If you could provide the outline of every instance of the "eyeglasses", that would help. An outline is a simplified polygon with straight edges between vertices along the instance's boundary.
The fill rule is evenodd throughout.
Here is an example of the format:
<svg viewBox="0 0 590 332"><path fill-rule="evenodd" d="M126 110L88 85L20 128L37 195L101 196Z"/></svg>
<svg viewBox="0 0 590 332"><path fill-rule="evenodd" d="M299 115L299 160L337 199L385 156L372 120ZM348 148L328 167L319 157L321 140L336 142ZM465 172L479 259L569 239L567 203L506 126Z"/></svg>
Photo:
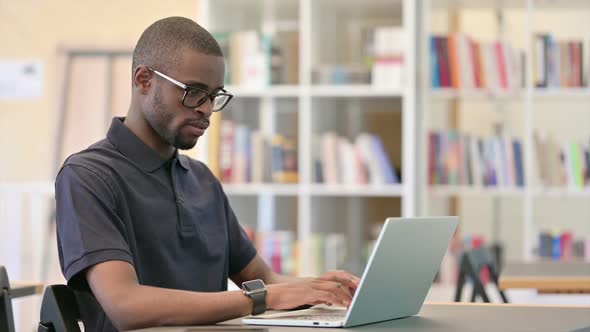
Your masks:
<svg viewBox="0 0 590 332"><path fill-rule="evenodd" d="M205 103L208 98L211 102L211 108L212 112L217 112L222 110L229 102L233 97L233 95L223 89L219 92L212 94L205 90L200 88L188 86L154 69L147 67L152 72L176 85L184 90L184 93L182 99L182 104L188 108L195 108L200 106Z"/></svg>

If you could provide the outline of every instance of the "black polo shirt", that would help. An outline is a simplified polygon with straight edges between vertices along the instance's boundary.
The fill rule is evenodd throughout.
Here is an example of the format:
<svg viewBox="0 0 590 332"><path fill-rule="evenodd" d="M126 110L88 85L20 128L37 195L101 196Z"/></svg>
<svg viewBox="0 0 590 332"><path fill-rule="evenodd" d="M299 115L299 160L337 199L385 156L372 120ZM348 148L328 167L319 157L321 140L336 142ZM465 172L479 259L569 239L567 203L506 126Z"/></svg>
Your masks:
<svg viewBox="0 0 590 332"><path fill-rule="evenodd" d="M114 118L106 138L67 159L56 178L57 233L60 264L69 286L75 289L86 329L90 331L111 331L115 330L92 294L81 272L92 265L109 260L127 261L134 266L140 284L166 288L205 292L223 291L227 289L227 277L243 269L255 257L256 251L238 222L218 181L203 163L178 154L169 160L164 160L137 137L124 125L122 118Z"/></svg>

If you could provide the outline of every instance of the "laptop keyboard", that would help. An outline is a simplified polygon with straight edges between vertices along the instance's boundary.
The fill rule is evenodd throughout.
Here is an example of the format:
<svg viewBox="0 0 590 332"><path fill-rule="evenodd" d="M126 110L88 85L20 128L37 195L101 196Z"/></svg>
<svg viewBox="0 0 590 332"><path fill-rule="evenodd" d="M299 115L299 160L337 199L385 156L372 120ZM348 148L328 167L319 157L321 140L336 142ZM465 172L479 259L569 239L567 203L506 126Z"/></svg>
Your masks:
<svg viewBox="0 0 590 332"><path fill-rule="evenodd" d="M289 315L288 319L303 320L307 320L328 321L335 321L344 320L346 313L346 311L329 309L319 308L313 308L311 309L306 309L304 314L298 315Z"/></svg>
<svg viewBox="0 0 590 332"><path fill-rule="evenodd" d="M289 319L302 320L306 320L327 321L339 321L344 319L346 315L340 314L317 314L312 315L303 315L299 316L289 317Z"/></svg>

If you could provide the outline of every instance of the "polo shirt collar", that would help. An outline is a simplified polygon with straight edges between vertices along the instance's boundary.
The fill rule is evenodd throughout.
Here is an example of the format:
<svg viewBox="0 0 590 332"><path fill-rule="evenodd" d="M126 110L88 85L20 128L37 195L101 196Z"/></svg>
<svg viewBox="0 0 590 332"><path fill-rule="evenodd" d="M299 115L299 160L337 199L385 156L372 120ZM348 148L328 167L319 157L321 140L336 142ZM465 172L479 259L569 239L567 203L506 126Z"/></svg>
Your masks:
<svg viewBox="0 0 590 332"><path fill-rule="evenodd" d="M189 157L187 156L178 154L178 148L175 153L176 157L178 160L180 165L186 170L190 169L189 168Z"/></svg>
<svg viewBox="0 0 590 332"><path fill-rule="evenodd" d="M166 164L168 160L164 159L136 136L128 127L123 124L125 117L114 117L107 134L107 139L125 156L134 162L146 172L153 172ZM179 160L179 163L183 168L188 169L188 161L178 155L178 150L176 150L173 158Z"/></svg>

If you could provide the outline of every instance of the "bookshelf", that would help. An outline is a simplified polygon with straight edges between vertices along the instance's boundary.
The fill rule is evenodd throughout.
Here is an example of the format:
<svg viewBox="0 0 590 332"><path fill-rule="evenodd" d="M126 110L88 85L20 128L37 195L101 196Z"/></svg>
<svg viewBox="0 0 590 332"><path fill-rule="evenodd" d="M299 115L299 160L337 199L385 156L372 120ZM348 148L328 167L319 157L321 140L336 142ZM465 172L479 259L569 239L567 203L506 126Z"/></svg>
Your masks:
<svg viewBox="0 0 590 332"><path fill-rule="evenodd" d="M421 202L420 213L434 214L454 211L462 215L462 229L465 233L484 234L487 241L500 241L506 246L505 257L509 259L535 259L540 231L571 231L589 243L590 227L586 221L590 216L590 210L585 202L588 192L587 178L582 177L581 183L572 183L568 169L578 172L575 167L558 166L560 172L565 172L566 183L548 184L542 173L545 164L542 160L551 150L539 147L535 137L539 133L549 133L564 154L563 146L572 146L581 151L588 148L590 136L589 113L590 97L588 85L590 63L588 53L590 41L583 32L589 27L590 1L520 0L516 1L466 0L428 0L423 2L421 14L421 66L429 69L421 77L422 104L424 108L420 130L423 142L420 184L424 198ZM505 135L519 140L522 145L522 166L524 174L524 185L515 187L513 183L485 186L462 183L430 184L428 136L433 129L444 132L450 129L463 133L488 138ZM524 61L520 63L523 76L513 88L491 88L479 87L476 73L474 86L436 87L432 68L431 35L447 37L456 33L467 36L481 48L487 43L502 42L524 55ZM566 49L560 54L567 54L569 62L552 65L563 69L544 85L539 87L539 68L551 68L546 66L539 67L539 45L549 46L539 43L539 35L547 35L559 46L566 42ZM480 67L485 76L485 56L479 53ZM577 61L575 47L581 47L583 51ZM564 61L554 50L555 58ZM579 76L573 74L580 69ZM472 62L475 69L479 64Z"/></svg>
<svg viewBox="0 0 590 332"><path fill-rule="evenodd" d="M388 216L412 216L416 214L418 197L415 147L417 136L417 127L415 40L416 6L412 0L320 0L200 0L196 20L213 33L229 55L227 61L230 72L225 88L235 95L231 107L220 114L221 121L232 120L235 126L247 126L250 133L257 131L270 141L278 133L296 144L296 181L278 183L267 176L252 182L254 166L250 166L251 177L240 181L224 181L224 188L241 223L256 233L267 233L279 240L297 241L295 246L287 246L288 264L291 268L293 256L299 256L293 274L310 275L321 273L326 268L344 268L356 273L362 272L367 248L376 227ZM212 129L197 144L196 157L211 166L217 164L216 146L220 146ZM346 263L340 266L329 257L328 251L346 242ZM317 258L314 253L326 246L326 256ZM368 149L360 149L359 141L372 142ZM272 164L276 161L265 159L262 164ZM260 76L247 76L256 71ZM267 260L275 263L274 255ZM252 152L252 164L256 158Z"/></svg>
<svg viewBox="0 0 590 332"><path fill-rule="evenodd" d="M447 100L451 100L455 99L464 100L468 99L477 100L501 100L520 99L524 96L522 91L490 91L482 89L477 89L466 91L458 91L457 89L447 88L437 88L436 90L430 91L430 95L432 99Z"/></svg>
<svg viewBox="0 0 590 332"><path fill-rule="evenodd" d="M296 196L299 194L300 188L298 185L288 184L271 184L265 183L263 184L259 184L255 186L250 184L228 184L224 185L224 190L227 194L231 196L246 195L253 195L268 194L284 196Z"/></svg>
<svg viewBox="0 0 590 332"><path fill-rule="evenodd" d="M402 98L405 92L400 89L393 89L377 88L365 85L341 85L337 86L323 85L314 85L311 95L315 97L341 97L345 98L360 97L395 97Z"/></svg>
<svg viewBox="0 0 590 332"><path fill-rule="evenodd" d="M444 88L440 88L430 92L431 98L445 100L457 99L492 100L512 100L523 99L525 95L525 91L490 91L481 89L477 90L463 91L457 91L456 89ZM586 88L545 88L543 89L535 89L533 92L533 98L590 98L590 89Z"/></svg>
<svg viewBox="0 0 590 332"><path fill-rule="evenodd" d="M457 186L439 185L429 187L429 194L443 197L448 196L486 196L509 197L523 197L525 190L521 188L489 188L473 186Z"/></svg>
<svg viewBox="0 0 590 332"><path fill-rule="evenodd" d="M300 89L298 86L292 85L273 86L264 88L255 88L239 86L234 86L230 85L226 87L227 90L232 92L236 97L245 98L251 97L252 98L257 98L268 97L272 98L281 97L298 97L300 93Z"/></svg>

